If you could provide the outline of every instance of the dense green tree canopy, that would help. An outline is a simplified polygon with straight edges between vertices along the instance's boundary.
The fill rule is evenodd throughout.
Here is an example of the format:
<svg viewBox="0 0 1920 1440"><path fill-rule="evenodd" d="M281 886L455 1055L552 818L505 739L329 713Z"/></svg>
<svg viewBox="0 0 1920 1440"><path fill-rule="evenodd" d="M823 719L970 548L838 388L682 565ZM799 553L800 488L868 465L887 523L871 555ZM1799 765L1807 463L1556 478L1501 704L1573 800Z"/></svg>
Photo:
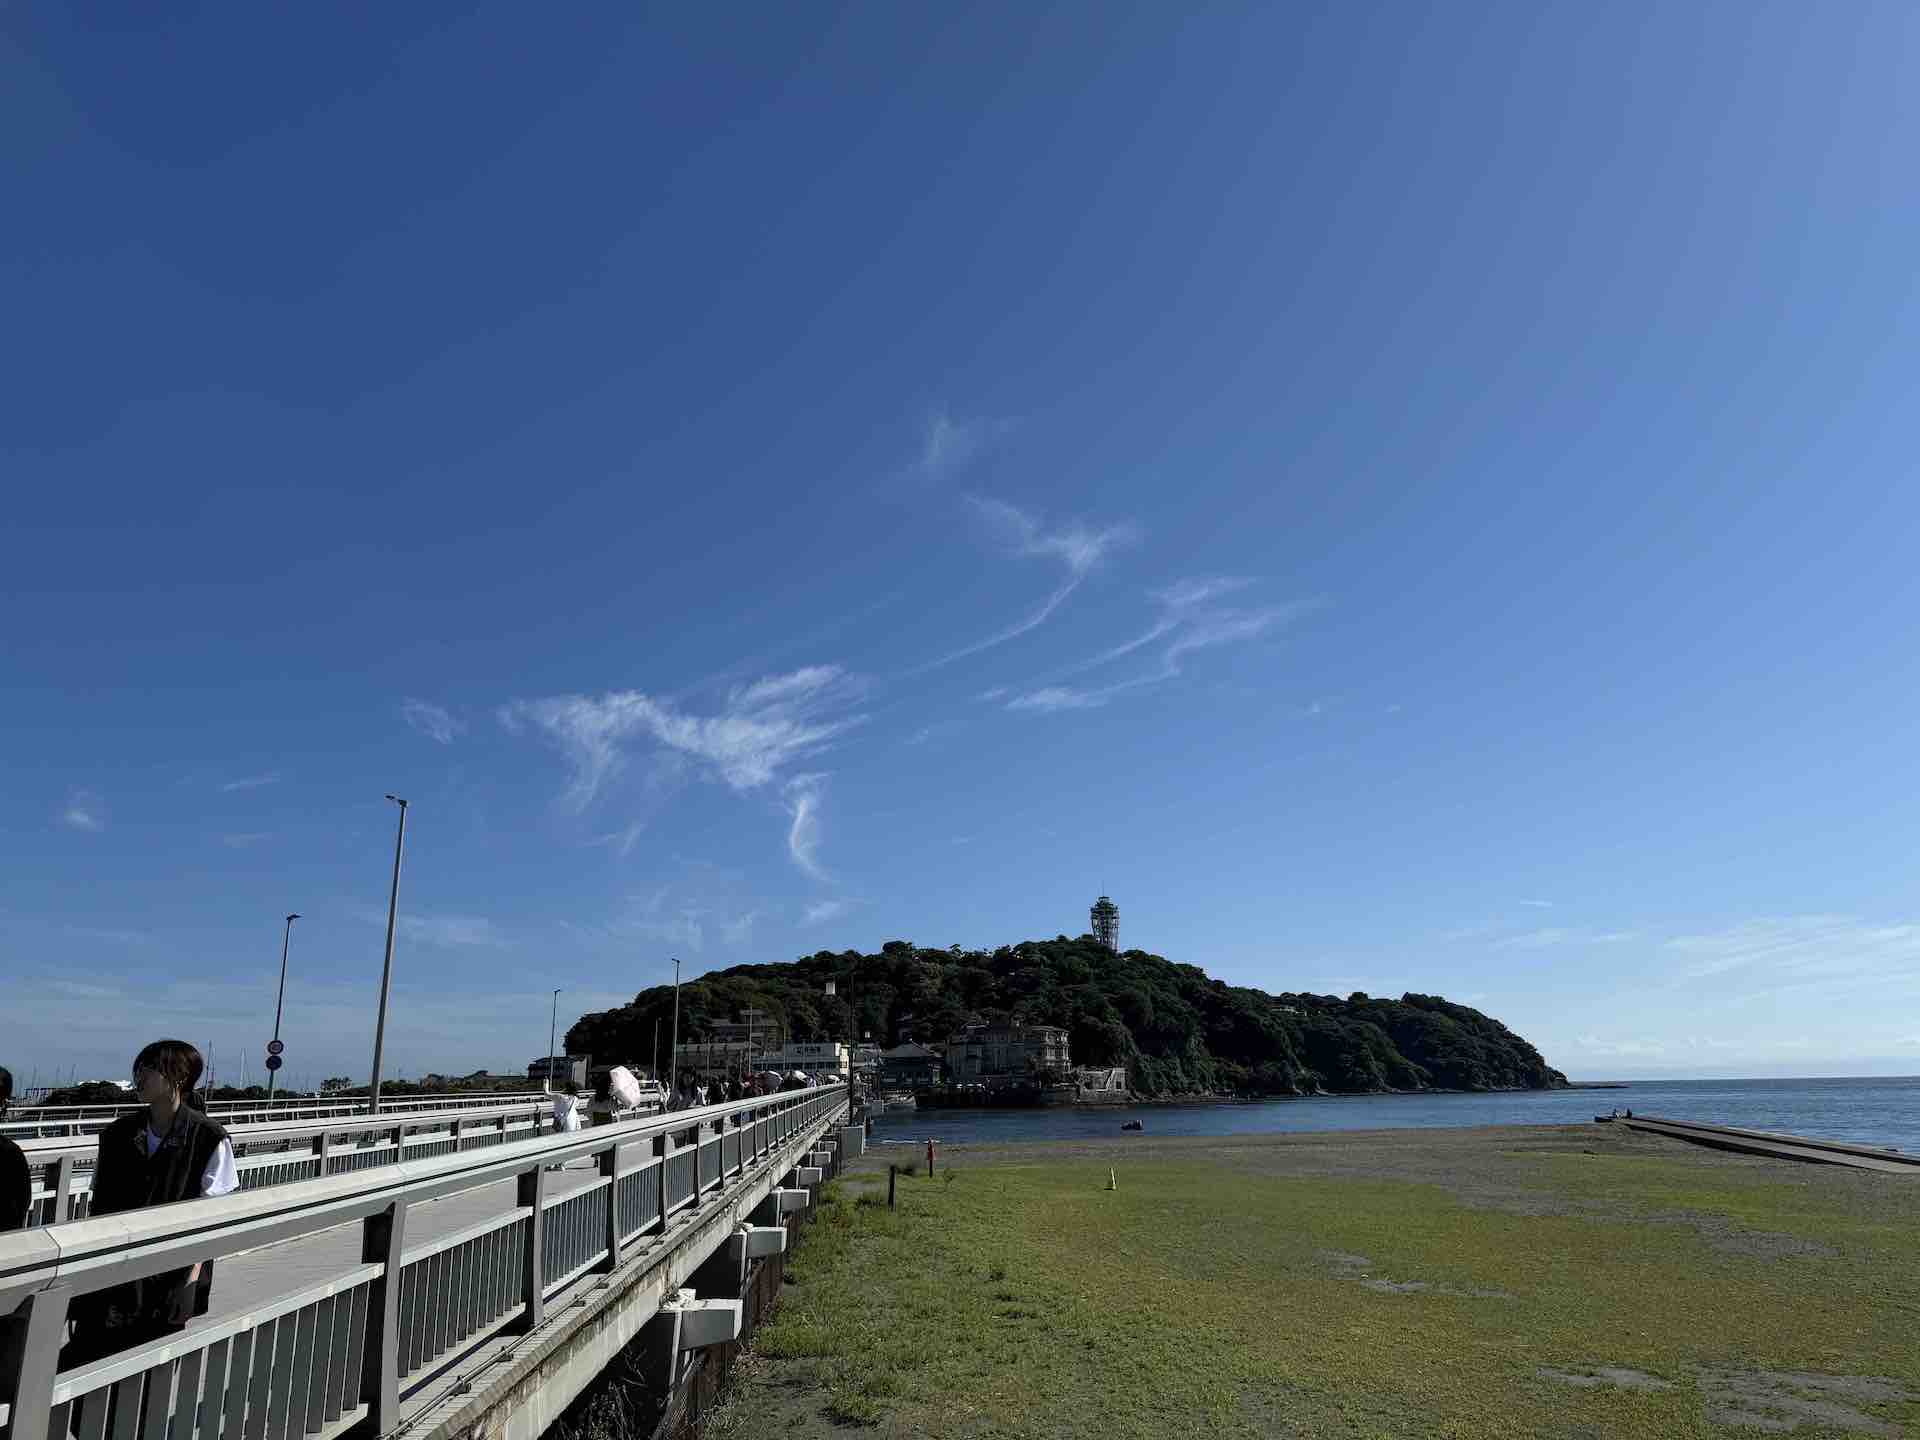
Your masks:
<svg viewBox="0 0 1920 1440"><path fill-rule="evenodd" d="M1062 937L993 950L930 949L890 940L876 954L822 951L789 963L736 966L681 985L679 1029L683 1042L713 1038L712 1026L750 1008L765 1012L790 1040L834 1040L856 1035L888 1045L904 1035L938 1044L974 1018L1052 1024L1067 1028L1076 1065L1126 1065L1134 1089L1150 1095L1219 1091L1283 1095L1434 1089L1554 1088L1567 1082L1529 1043L1489 1016L1435 996L1408 993L1397 1000L1264 992L1211 980L1199 968L1135 950L1113 955L1089 938ZM585 1015L567 1034L567 1050L604 1060L649 1065L657 1022L662 1067L666 1064L673 1010L672 986L643 990L625 1007ZM836 996L824 995L827 980L836 982Z"/></svg>

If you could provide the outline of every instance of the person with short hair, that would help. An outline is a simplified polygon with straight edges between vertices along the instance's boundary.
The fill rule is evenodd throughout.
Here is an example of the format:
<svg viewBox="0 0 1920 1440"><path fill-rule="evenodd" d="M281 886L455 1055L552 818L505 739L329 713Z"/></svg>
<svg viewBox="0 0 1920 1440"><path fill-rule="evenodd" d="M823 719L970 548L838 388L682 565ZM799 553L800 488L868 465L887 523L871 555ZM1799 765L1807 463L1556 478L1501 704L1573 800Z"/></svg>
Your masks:
<svg viewBox="0 0 1920 1440"><path fill-rule="evenodd" d="M9 1138L0 1135L0 1232L26 1228L31 1207L31 1180L30 1169L20 1147ZM0 1118L4 1116L10 1105L13 1091L13 1080L10 1070L0 1066Z"/></svg>
<svg viewBox="0 0 1920 1440"><path fill-rule="evenodd" d="M223 1127L189 1104L205 1067L200 1052L189 1042L165 1038L145 1046L133 1060L132 1080L147 1109L115 1119L100 1135L91 1191L90 1214L96 1216L233 1193L240 1185L233 1145ZM73 1303L74 1335L60 1361L62 1368L95 1360L142 1343L181 1332L191 1319L208 1311L214 1263L205 1261L77 1297Z"/></svg>

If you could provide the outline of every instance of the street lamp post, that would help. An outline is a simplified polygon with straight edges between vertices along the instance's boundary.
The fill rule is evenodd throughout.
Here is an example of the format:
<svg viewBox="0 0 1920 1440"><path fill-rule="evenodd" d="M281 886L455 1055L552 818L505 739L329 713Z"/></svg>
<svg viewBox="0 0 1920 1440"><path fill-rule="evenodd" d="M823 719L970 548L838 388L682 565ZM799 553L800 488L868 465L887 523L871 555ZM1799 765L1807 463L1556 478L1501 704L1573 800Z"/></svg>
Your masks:
<svg viewBox="0 0 1920 1440"><path fill-rule="evenodd" d="M285 931L283 935L283 950L273 1035L274 1048L269 1052L277 1057L279 1053L277 1047L279 1043L290 940L291 923L301 917L296 913L290 913L285 918ZM267 1100L272 1100L276 1086L277 1069L269 1069L267 1080Z"/></svg>
<svg viewBox="0 0 1920 1440"><path fill-rule="evenodd" d="M677 1096L678 1022L680 974L680 962L676 956L672 962L675 968L673 1019L671 1037L669 1101Z"/></svg>
<svg viewBox="0 0 1920 1440"><path fill-rule="evenodd" d="M369 1100L369 1115L379 1113L385 1026L388 1008L397 914L397 903L408 801L389 793L385 798L399 806L399 815L386 935L385 954L377 1020Z"/></svg>
<svg viewBox="0 0 1920 1440"><path fill-rule="evenodd" d="M549 1090L553 1089L556 1034L557 1026L557 998L563 989L557 988L552 991L552 1009L550 1017L550 1035L547 1064L548 1074L547 1081Z"/></svg>

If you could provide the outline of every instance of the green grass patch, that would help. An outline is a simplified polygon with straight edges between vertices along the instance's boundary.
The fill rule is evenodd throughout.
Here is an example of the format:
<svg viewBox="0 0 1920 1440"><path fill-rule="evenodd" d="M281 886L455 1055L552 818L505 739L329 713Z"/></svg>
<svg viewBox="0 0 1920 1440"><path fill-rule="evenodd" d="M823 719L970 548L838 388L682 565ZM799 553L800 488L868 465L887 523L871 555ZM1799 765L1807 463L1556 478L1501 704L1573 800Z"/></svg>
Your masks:
<svg viewBox="0 0 1920 1440"><path fill-rule="evenodd" d="M820 1428L881 1425L928 1436L1157 1437L1176 1434L1473 1437L1751 1437L1739 1419L1803 1419L1802 1438L1920 1432L1920 1189L1886 1177L1814 1176L1793 1166L1716 1166L1677 1148L1657 1158L1511 1150L1484 1143L1473 1162L1497 1203L1449 1183L1288 1173L1221 1154L1122 1163L1119 1191L1106 1191L1107 1163L969 1164L965 1184L901 1188L897 1211L830 1196L787 1264L791 1284L755 1347L769 1361L732 1408L739 1435L754 1435L755 1386L818 1385ZM1827 1391L1781 1376L1839 1377Z"/></svg>

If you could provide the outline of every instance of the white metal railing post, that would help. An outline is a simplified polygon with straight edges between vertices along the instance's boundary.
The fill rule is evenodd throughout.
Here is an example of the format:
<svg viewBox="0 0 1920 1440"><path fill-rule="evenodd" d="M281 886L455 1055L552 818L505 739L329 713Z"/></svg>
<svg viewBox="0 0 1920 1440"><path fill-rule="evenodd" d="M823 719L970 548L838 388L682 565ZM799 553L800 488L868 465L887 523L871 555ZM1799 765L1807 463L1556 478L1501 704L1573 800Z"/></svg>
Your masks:
<svg viewBox="0 0 1920 1440"><path fill-rule="evenodd" d="M611 1271L619 1266L622 1231L620 1208L621 1173L619 1165L620 1145L613 1142L599 1156L599 1174L607 1180L607 1214L605 1234L606 1257L599 1269Z"/></svg>
<svg viewBox="0 0 1920 1440"><path fill-rule="evenodd" d="M61 1156L55 1167L53 1194L53 1207L49 1223L61 1223L74 1218L72 1212L73 1204L72 1187L77 1161L77 1156L70 1154Z"/></svg>
<svg viewBox="0 0 1920 1440"><path fill-rule="evenodd" d="M530 1170L521 1172L517 1182L518 1203L529 1211L527 1246L523 1256L522 1285L525 1309L521 1325L527 1332L536 1328L544 1321L544 1223L546 1184L545 1164L535 1163Z"/></svg>
<svg viewBox="0 0 1920 1440"><path fill-rule="evenodd" d="M407 1206L403 1199L363 1221L362 1262L382 1266L369 1291L361 1379L361 1398L368 1407L368 1430L373 1436L383 1435L399 1424L399 1391L401 1339L399 1322Z"/></svg>
<svg viewBox="0 0 1920 1440"><path fill-rule="evenodd" d="M670 1132L663 1132L653 1138L653 1148L658 1161L658 1217L661 1236L666 1233L670 1211L669 1196L669 1171L673 1148Z"/></svg>
<svg viewBox="0 0 1920 1440"><path fill-rule="evenodd" d="M0 1320L0 1399L9 1404L8 1440L66 1440L66 1436L48 1437L51 1401L60 1352L65 1336L70 1288L55 1287L30 1295L12 1315Z"/></svg>

